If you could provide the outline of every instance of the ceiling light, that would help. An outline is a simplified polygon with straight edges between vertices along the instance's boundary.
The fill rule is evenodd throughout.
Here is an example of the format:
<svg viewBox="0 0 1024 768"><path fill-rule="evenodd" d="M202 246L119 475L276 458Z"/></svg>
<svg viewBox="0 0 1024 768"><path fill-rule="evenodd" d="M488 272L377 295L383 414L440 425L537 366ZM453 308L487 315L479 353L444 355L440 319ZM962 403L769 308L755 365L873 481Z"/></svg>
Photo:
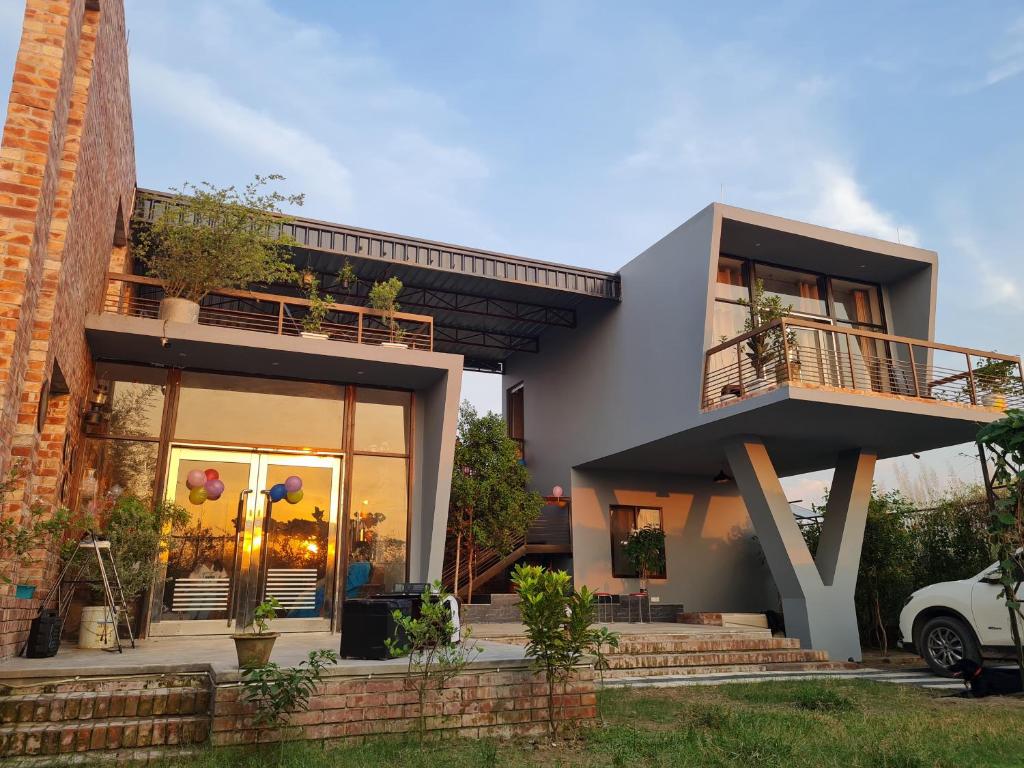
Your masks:
<svg viewBox="0 0 1024 768"><path fill-rule="evenodd" d="M723 470L720 470L713 479L713 483L718 484L729 484L734 479Z"/></svg>

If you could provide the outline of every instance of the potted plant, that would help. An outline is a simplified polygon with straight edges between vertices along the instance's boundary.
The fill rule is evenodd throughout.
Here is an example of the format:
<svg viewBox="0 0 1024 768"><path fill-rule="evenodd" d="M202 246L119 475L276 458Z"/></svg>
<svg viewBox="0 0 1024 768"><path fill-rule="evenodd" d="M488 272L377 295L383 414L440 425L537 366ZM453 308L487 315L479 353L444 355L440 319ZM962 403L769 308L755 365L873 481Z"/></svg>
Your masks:
<svg viewBox="0 0 1024 768"><path fill-rule="evenodd" d="M632 530L627 540L623 542L625 554L632 567L636 570L639 576L642 592L647 593L649 581L651 573L661 573L665 567L665 533L660 527L652 525L646 525L640 528Z"/></svg>
<svg viewBox="0 0 1024 768"><path fill-rule="evenodd" d="M381 345L399 348L408 348L408 344L402 343L406 333L399 325L395 316L400 308L397 299L403 288L403 283L395 276L383 281L375 282L368 294L369 302L372 308L384 313L384 321L389 333L389 340Z"/></svg>
<svg viewBox="0 0 1024 768"><path fill-rule="evenodd" d="M268 662L275 642L280 633L269 632L269 622L275 618L277 610L282 607L276 597L270 597L259 604L254 611L252 622L248 626L250 631L232 634L235 645L239 668L248 669L265 666Z"/></svg>
<svg viewBox="0 0 1024 768"><path fill-rule="evenodd" d="M747 339L747 355L755 372L755 380L765 383L765 372L768 366L773 364L777 382L781 382L800 377L800 367L796 333L792 328L783 334L782 325L777 325ZM744 324L744 332L751 332L786 318L792 310L792 305L784 304L779 296L766 294L762 280L755 280L752 299L748 301L740 299L738 303L750 309ZM788 361L786 353L787 345L789 350Z"/></svg>
<svg viewBox="0 0 1024 768"><path fill-rule="evenodd" d="M233 186L221 188L207 182L196 185L186 182L180 189L172 188L173 197L149 226L142 229L138 237L140 261L146 266L148 274L163 281L165 297L160 303L160 319L181 322L198 322L200 303L207 294L218 289L244 289L255 283L291 282L295 276L288 248L296 243L285 231L286 218L282 216L281 205L303 205L303 195L287 195L262 190L269 182L283 180L279 175L257 176L240 191Z"/></svg>
<svg viewBox="0 0 1024 768"><path fill-rule="evenodd" d="M301 320L301 335L306 338L312 338L324 340L328 339L329 335L322 332L322 325L330 310L333 300L332 296L319 293L320 283L315 276L309 275L306 280L306 297L310 303L306 314Z"/></svg>
<svg viewBox="0 0 1024 768"><path fill-rule="evenodd" d="M62 507L51 510L39 503L31 503L27 509L27 520L19 519L6 515L0 517L0 583L15 585L15 599L33 599L37 585L25 583L15 583L15 572L32 562L34 550L48 547L62 535L71 523L70 511ZM17 462L10 470L5 478L0 481L0 509L7 509L7 498L23 475L22 464Z"/></svg>
<svg viewBox="0 0 1024 768"><path fill-rule="evenodd" d="M1017 364L1013 361L987 358L983 363L973 370L974 383L978 398L984 406L1006 409L1006 395L1010 393L1015 384L1021 385L1018 375Z"/></svg>

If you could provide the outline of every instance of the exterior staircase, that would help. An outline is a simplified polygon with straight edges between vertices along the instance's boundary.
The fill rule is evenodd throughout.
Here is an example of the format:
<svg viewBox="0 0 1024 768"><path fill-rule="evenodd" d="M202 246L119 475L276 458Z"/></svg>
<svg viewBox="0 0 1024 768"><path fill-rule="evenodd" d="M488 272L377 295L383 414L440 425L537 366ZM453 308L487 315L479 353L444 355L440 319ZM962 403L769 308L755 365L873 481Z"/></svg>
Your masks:
<svg viewBox="0 0 1024 768"><path fill-rule="evenodd" d="M208 675L145 675L122 678L81 678L35 682L28 680L0 687L0 764L6 766L47 766L67 762L148 760L152 757L195 747L208 742L211 724L211 685Z"/></svg>
<svg viewBox="0 0 1024 768"><path fill-rule="evenodd" d="M689 633L682 629L678 634L622 635L618 648L607 653L609 668L604 673L605 679L648 678L654 676L704 675L714 673L743 673L779 670L798 670L819 671L853 668L851 663L830 661L827 652L801 649L798 639L775 637L766 630Z"/></svg>

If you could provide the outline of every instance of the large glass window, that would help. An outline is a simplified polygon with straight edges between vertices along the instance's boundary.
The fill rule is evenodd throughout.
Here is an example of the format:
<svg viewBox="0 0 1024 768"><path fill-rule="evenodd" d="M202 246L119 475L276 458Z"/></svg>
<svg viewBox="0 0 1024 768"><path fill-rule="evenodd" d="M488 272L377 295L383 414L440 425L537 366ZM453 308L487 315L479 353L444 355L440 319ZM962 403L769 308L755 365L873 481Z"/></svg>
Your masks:
<svg viewBox="0 0 1024 768"><path fill-rule="evenodd" d="M828 314L822 277L815 275L779 267L757 264L755 268L755 278L763 283L765 293L778 296L787 304L792 305L793 311L797 313L824 316Z"/></svg>
<svg viewBox="0 0 1024 768"><path fill-rule="evenodd" d="M836 319L859 325L871 326L878 328L883 326L880 297L878 287L846 280L832 279L832 292Z"/></svg>
<svg viewBox="0 0 1024 768"><path fill-rule="evenodd" d="M78 507L100 514L105 510L107 500L112 500L123 494L128 494L148 502L153 496L157 472L159 442L141 440L101 439L87 439L85 444L84 461L78 496Z"/></svg>
<svg viewBox="0 0 1024 768"><path fill-rule="evenodd" d="M354 450L375 453L407 454L411 396L409 392L364 388L359 388L356 395L354 437Z"/></svg>
<svg viewBox="0 0 1024 768"><path fill-rule="evenodd" d="M174 436L176 440L225 443L234 445L341 450L344 422L344 386L202 373L184 372L182 378Z"/></svg>
<svg viewBox="0 0 1024 768"><path fill-rule="evenodd" d="M348 577L345 596L350 598L392 589L396 583L406 581L408 521L408 459L387 456L357 455L353 457L352 485L348 526Z"/></svg>
<svg viewBox="0 0 1024 768"><path fill-rule="evenodd" d="M629 538L631 532L648 526L663 528L662 510L660 508L618 505L610 507L611 551L613 578L637 578L639 574L626 557L624 542ZM664 567L660 573L651 573L650 578L667 578ZM662 563L666 562L664 552L662 552Z"/></svg>
<svg viewBox="0 0 1024 768"><path fill-rule="evenodd" d="M165 397L167 373L165 369L105 363L99 363L96 368L96 378L102 388L106 388L108 399L106 406L106 426L100 430L111 436L159 438L160 434Z"/></svg>

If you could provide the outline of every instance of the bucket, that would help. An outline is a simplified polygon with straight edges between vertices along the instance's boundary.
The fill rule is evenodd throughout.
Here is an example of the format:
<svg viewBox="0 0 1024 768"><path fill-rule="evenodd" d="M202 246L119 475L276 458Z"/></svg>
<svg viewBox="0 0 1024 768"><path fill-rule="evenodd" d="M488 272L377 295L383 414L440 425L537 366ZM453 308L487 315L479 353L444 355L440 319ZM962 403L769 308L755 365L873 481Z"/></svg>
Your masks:
<svg viewBox="0 0 1024 768"><path fill-rule="evenodd" d="M33 598L36 590L36 585L16 584L15 598L25 600Z"/></svg>
<svg viewBox="0 0 1024 768"><path fill-rule="evenodd" d="M117 627L107 606L90 606L82 608L80 625L78 647L94 649L104 649L116 647L116 637Z"/></svg>

